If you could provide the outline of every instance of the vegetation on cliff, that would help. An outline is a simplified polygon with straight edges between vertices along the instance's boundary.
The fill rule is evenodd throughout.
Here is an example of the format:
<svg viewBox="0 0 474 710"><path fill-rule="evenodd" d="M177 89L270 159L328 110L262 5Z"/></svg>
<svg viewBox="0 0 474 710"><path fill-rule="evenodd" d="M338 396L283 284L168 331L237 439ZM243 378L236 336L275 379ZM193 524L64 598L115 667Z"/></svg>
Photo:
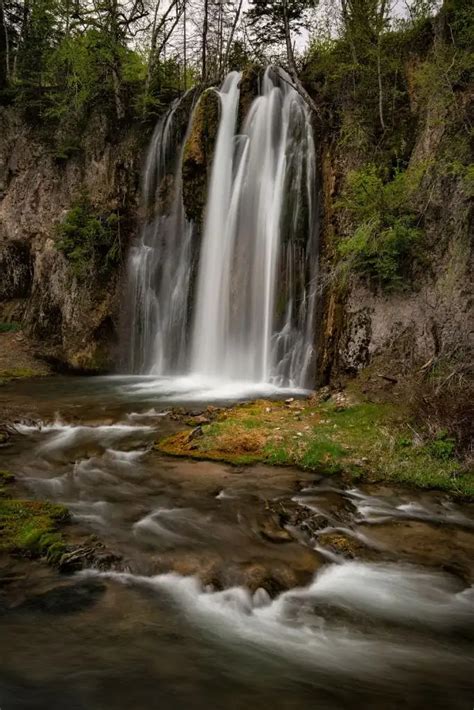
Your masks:
<svg viewBox="0 0 474 710"><path fill-rule="evenodd" d="M435 4L414 2L410 6L410 16L390 23L388 16L381 18L375 10L378 3L361 4L348 2L340 36L315 36L301 74L311 93L318 97L322 130L329 135L331 157L339 170L338 199L335 203L331 223L326 225L327 235L332 238L333 277L360 276L372 286L390 290L414 288L428 249L439 253L453 237L463 239L469 228L469 204L472 187L471 119L474 25L472 14L461 0L445 1L437 15L434 11ZM450 194L456 194L459 219L448 222L441 235L438 229L441 206L448 184ZM423 133L426 137L423 148L418 141Z"/></svg>
<svg viewBox="0 0 474 710"><path fill-rule="evenodd" d="M92 204L87 193L83 191L73 205L57 228L58 234L57 248L64 253L70 264L72 271L78 278L83 279L93 273L106 274L120 262L121 254L120 229L120 217L114 212L105 215L98 213Z"/></svg>

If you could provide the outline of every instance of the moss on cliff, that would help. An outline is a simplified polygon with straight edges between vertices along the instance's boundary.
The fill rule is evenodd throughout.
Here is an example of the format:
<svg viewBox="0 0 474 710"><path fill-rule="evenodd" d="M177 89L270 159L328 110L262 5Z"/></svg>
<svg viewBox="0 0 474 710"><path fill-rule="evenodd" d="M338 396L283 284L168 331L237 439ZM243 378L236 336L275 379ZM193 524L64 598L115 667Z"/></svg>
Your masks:
<svg viewBox="0 0 474 710"><path fill-rule="evenodd" d="M264 69L259 65L254 63L250 63L243 70L240 85L240 93L238 117L238 126L241 128L252 103L254 99L258 96L261 77Z"/></svg>
<svg viewBox="0 0 474 710"><path fill-rule="evenodd" d="M184 149L182 169L183 183L183 198L185 210L188 218L196 222L200 222L206 199L207 186L217 133L219 114L219 99L214 89L207 89L201 96L194 112L191 128Z"/></svg>

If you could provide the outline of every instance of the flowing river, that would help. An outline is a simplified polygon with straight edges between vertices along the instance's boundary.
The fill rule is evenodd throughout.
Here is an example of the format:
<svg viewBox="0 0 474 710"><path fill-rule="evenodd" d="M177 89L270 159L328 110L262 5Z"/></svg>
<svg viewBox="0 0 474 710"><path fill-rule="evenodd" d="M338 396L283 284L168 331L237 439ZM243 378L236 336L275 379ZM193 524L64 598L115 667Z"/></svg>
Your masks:
<svg viewBox="0 0 474 710"><path fill-rule="evenodd" d="M337 480L289 468L247 467L167 458L151 448L156 439L183 426L170 413L176 396L161 383L158 397L152 379L136 378L54 378L6 385L0 389L0 405L10 408L15 426L10 445L1 450L1 467L14 472L30 496L66 503L73 516L72 526L96 536L122 560L115 570L84 569L68 576L37 562L18 561L0 569L0 707L5 710L196 708L364 708L437 708L470 709L473 703L474 605L472 555L474 531L474 506L452 502L444 494L392 488L374 484L349 488ZM196 415L207 408L196 393L193 402L178 404ZM346 542L338 551L328 543L335 536Z"/></svg>

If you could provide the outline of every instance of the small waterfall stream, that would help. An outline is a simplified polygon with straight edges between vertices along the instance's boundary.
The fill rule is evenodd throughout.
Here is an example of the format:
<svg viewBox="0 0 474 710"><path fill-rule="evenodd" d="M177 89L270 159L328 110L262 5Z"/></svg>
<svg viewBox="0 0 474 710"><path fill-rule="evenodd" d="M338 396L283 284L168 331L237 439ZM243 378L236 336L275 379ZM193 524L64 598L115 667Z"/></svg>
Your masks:
<svg viewBox="0 0 474 710"><path fill-rule="evenodd" d="M317 252L316 157L309 111L284 71L270 67L265 71L259 92L239 127L240 73L231 71L218 91L220 114L199 252L195 254L194 226L186 218L183 205L181 167L185 136L177 147L173 125L178 102L158 125L150 144L143 180L144 225L139 242L132 250L129 263L129 307L132 311L129 368L133 372L167 376L191 374L207 381L262 383L295 388L311 387L314 375L314 326L318 256ZM173 200L162 198L172 181ZM177 156L171 165L169 156Z"/></svg>
<svg viewBox="0 0 474 710"><path fill-rule="evenodd" d="M181 167L184 142L182 136L176 135L175 115L184 97L174 103L167 114L158 122L152 137L148 151L142 181L142 226L138 243L132 247L129 255L127 301L125 305L129 315L130 333L127 345L128 357L128 367L133 373L168 374L182 371L186 365L186 353L189 289L193 224L186 219L183 203Z"/></svg>

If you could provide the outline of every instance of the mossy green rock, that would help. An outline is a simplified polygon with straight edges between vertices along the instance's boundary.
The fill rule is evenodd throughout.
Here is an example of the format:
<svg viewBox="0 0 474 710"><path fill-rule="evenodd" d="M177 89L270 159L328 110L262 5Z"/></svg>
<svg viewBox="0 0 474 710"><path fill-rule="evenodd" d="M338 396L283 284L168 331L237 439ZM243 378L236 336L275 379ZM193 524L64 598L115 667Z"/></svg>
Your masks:
<svg viewBox="0 0 474 710"><path fill-rule="evenodd" d="M207 89L201 96L194 112L191 128L184 149L182 169L183 183L183 200L187 218L200 223L206 199L207 187L211 166L218 126L219 114L219 97L213 89Z"/></svg>
<svg viewBox="0 0 474 710"><path fill-rule="evenodd" d="M33 557L44 557L51 563L57 562L66 550L66 546L58 529L60 525L69 519L69 512L64 506L43 501L32 501L0 497L0 552L18 554ZM9 481L8 476L2 476L4 480Z"/></svg>
<svg viewBox="0 0 474 710"><path fill-rule="evenodd" d="M242 72L242 78L240 84L240 95L238 115L238 124L240 130L247 115L251 105L259 93L259 86L264 70L260 65L253 63L247 65Z"/></svg>

